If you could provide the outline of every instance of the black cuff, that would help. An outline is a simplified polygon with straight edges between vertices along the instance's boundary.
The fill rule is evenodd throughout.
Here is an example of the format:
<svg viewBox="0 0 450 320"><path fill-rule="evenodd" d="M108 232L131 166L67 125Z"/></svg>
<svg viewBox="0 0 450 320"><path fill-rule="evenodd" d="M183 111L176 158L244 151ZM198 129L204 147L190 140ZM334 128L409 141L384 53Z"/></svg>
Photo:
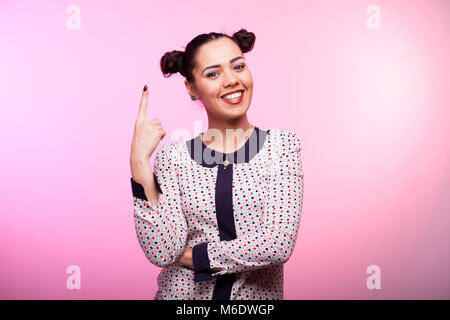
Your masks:
<svg viewBox="0 0 450 320"><path fill-rule="evenodd" d="M142 185L133 180L132 176L131 178L131 183L133 196L144 200L148 200L145 194L145 191ZM153 173L154 177L154 180L156 184L156 187L160 194L162 194L163 193L161 189L160 185L158 181L155 173Z"/></svg>
<svg viewBox="0 0 450 320"><path fill-rule="evenodd" d="M133 196L140 199L144 200L148 200L145 194L145 192L143 186L135 181L134 181L132 177L131 178L131 183Z"/></svg>
<svg viewBox="0 0 450 320"><path fill-rule="evenodd" d="M195 273L194 278L194 282L198 282L203 281L212 280L212 272L210 268L209 257L208 258L207 245L208 243L204 242L197 245L193 247L192 254L193 264Z"/></svg>

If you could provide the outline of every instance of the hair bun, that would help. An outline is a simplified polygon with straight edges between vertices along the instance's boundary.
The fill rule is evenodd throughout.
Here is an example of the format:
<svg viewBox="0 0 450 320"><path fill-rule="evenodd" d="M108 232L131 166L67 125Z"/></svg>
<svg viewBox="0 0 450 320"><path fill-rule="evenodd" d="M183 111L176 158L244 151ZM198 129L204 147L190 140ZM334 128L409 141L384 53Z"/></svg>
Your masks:
<svg viewBox="0 0 450 320"><path fill-rule="evenodd" d="M183 52L181 51L176 50L169 52L165 53L160 62L160 67L163 73L164 77L168 77L172 74L179 72L183 75L183 69L182 60Z"/></svg>
<svg viewBox="0 0 450 320"><path fill-rule="evenodd" d="M253 32L249 32L245 29L242 29L235 33L234 33L232 37L237 41L242 52L244 53L248 52L252 50L256 39L255 35Z"/></svg>

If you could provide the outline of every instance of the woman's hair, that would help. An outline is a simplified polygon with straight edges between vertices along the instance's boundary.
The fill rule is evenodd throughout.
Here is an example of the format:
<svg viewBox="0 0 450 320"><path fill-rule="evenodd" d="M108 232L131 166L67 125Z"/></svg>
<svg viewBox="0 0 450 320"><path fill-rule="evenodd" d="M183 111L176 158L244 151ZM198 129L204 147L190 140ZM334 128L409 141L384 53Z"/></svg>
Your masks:
<svg viewBox="0 0 450 320"><path fill-rule="evenodd" d="M178 72L185 77L188 82L193 83L195 82L193 72L196 66L195 59L197 53L201 46L213 40L223 37L227 37L236 43L244 54L252 50L256 39L255 34L244 29L242 29L230 36L220 33L212 32L208 34L202 34L197 36L187 44L184 52L176 50L165 53L161 59L160 64L164 77L169 77L173 74Z"/></svg>

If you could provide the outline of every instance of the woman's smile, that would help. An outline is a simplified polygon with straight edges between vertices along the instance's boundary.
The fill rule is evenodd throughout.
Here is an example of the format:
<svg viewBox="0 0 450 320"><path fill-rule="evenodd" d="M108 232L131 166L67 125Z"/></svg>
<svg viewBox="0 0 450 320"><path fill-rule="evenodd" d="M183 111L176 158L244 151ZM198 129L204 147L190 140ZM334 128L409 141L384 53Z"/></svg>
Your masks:
<svg viewBox="0 0 450 320"><path fill-rule="evenodd" d="M240 104L243 100L245 92L245 90L242 90L242 91L234 93L230 95L219 98L224 102L231 105L235 105ZM229 99L224 99L227 98Z"/></svg>

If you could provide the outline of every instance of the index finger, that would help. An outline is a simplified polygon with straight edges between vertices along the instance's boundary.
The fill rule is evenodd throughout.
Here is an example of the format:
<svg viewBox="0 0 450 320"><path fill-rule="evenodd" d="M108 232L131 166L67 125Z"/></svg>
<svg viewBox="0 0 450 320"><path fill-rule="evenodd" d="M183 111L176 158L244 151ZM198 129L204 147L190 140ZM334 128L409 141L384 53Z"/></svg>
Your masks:
<svg viewBox="0 0 450 320"><path fill-rule="evenodd" d="M142 94L142 99L141 97L140 107L138 115L138 117L147 117L148 101L148 87L149 86L145 85Z"/></svg>

